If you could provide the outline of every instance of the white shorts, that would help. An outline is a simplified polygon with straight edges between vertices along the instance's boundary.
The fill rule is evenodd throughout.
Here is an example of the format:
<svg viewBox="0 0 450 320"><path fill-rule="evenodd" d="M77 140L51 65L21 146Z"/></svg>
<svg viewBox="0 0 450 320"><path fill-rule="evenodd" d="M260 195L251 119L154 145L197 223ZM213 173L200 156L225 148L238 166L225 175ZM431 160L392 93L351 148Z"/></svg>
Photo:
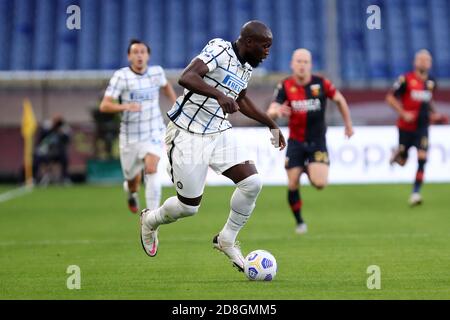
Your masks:
<svg viewBox="0 0 450 320"><path fill-rule="evenodd" d="M163 144L156 142L147 141L145 142L141 142L130 144L126 144L120 145L120 159L122 171L125 179L128 180L133 180L144 168L144 159L147 154L152 154L157 156L161 158L163 151Z"/></svg>
<svg viewBox="0 0 450 320"><path fill-rule="evenodd" d="M208 167L211 167L217 174L221 174L228 169L240 163L250 160L244 147L240 146L231 128L220 133L202 136L197 134L190 133L170 122L167 128L165 142L167 146L167 152L169 160L167 170L178 194L187 198L196 198L203 194Z"/></svg>

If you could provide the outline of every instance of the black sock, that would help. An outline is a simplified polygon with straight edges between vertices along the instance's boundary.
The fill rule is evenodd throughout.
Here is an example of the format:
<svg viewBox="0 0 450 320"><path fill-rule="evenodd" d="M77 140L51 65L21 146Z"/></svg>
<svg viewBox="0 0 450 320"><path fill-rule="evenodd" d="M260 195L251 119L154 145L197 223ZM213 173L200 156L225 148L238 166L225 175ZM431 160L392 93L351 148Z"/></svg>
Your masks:
<svg viewBox="0 0 450 320"><path fill-rule="evenodd" d="M298 189L296 190L288 190L288 201L294 216L297 224L300 224L304 222L301 215L302 201L301 199L299 190Z"/></svg>
<svg viewBox="0 0 450 320"><path fill-rule="evenodd" d="M419 193L423 182L424 171L424 167L426 162L426 160L418 160L418 167L414 184L413 188L413 192L415 193Z"/></svg>

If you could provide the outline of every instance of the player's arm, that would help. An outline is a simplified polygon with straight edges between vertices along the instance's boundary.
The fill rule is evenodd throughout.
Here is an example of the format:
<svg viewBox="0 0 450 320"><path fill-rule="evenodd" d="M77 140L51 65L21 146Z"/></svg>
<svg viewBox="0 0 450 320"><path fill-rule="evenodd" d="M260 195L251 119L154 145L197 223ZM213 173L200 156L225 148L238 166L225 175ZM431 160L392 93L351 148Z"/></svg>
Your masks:
<svg viewBox="0 0 450 320"><path fill-rule="evenodd" d="M270 104L270 105L266 113L270 118L275 120L279 118L285 117L289 117L291 113L291 110L289 106L285 103L281 104L275 101Z"/></svg>
<svg viewBox="0 0 450 320"><path fill-rule="evenodd" d="M171 85L168 81L166 85L162 87L163 94L168 98L172 105L173 104L174 104L176 100L177 99L176 94L174 90L172 85Z"/></svg>
<svg viewBox="0 0 450 320"><path fill-rule="evenodd" d="M387 94L385 99L388 104L401 118L407 122L412 122L414 119L414 114L410 112L404 110L403 106L401 102L398 97L404 94L406 90L406 81L404 77L400 76L394 84L391 90Z"/></svg>
<svg viewBox="0 0 450 320"><path fill-rule="evenodd" d="M106 113L115 113L119 112L126 111L136 112L141 110L141 106L140 105L136 103L132 103L120 104L116 102L115 102L113 98L109 96L104 96L104 97L101 102L100 107L100 111Z"/></svg>
<svg viewBox="0 0 450 320"><path fill-rule="evenodd" d="M291 110L287 104L287 99L283 84L284 83L280 83L275 90L274 95L274 100L270 105L266 113L270 118L275 120L278 118L285 117L289 117L291 113Z"/></svg>
<svg viewBox="0 0 450 320"><path fill-rule="evenodd" d="M349 109L348 104L345 98L340 91L336 90L336 91L332 99L336 104L337 105L343 119L345 127L345 135L349 138L353 135L354 131L353 130L352 122Z"/></svg>
<svg viewBox="0 0 450 320"><path fill-rule="evenodd" d="M274 138L279 138L275 141L274 145L282 150L286 147L286 141L279 128L275 121L271 118L264 112L257 108L254 104L246 95L246 89L241 91L241 92L237 100L237 104L239 105L241 113L248 117L257 121L265 125L270 129L272 134L273 134Z"/></svg>
<svg viewBox="0 0 450 320"><path fill-rule="evenodd" d="M189 64L183 72L178 82L181 86L197 94L216 99L226 114L227 113L233 113L240 109L235 100L227 96L220 91L206 83L203 78L209 71L208 67L200 58L196 58Z"/></svg>

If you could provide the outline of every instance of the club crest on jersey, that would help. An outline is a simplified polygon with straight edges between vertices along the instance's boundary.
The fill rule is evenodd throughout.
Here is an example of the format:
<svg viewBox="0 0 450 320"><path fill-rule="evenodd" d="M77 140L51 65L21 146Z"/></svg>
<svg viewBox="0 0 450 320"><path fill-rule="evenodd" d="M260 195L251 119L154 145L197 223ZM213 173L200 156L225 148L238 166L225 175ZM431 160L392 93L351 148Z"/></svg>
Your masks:
<svg viewBox="0 0 450 320"><path fill-rule="evenodd" d="M289 88L289 91L294 94L298 91L297 87L293 86Z"/></svg>
<svg viewBox="0 0 450 320"><path fill-rule="evenodd" d="M229 88L238 93L244 89L245 83L241 80L229 74L224 78L224 79L222 83Z"/></svg>
<svg viewBox="0 0 450 320"><path fill-rule="evenodd" d="M320 84L314 84L310 86L310 88L312 95L316 97L319 96L320 92L320 88L321 88Z"/></svg>

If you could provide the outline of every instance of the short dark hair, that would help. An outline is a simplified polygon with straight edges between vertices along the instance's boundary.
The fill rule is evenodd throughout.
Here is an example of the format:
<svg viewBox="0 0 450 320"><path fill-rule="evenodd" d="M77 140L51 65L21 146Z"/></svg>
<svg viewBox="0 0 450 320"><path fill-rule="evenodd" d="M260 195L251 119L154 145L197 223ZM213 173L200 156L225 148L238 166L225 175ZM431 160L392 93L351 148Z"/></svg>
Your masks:
<svg viewBox="0 0 450 320"><path fill-rule="evenodd" d="M138 39L131 39L128 46L127 53L129 54L131 50L131 46L134 44L143 44L146 46L149 56L151 53L151 49L149 45L148 45L144 42Z"/></svg>

